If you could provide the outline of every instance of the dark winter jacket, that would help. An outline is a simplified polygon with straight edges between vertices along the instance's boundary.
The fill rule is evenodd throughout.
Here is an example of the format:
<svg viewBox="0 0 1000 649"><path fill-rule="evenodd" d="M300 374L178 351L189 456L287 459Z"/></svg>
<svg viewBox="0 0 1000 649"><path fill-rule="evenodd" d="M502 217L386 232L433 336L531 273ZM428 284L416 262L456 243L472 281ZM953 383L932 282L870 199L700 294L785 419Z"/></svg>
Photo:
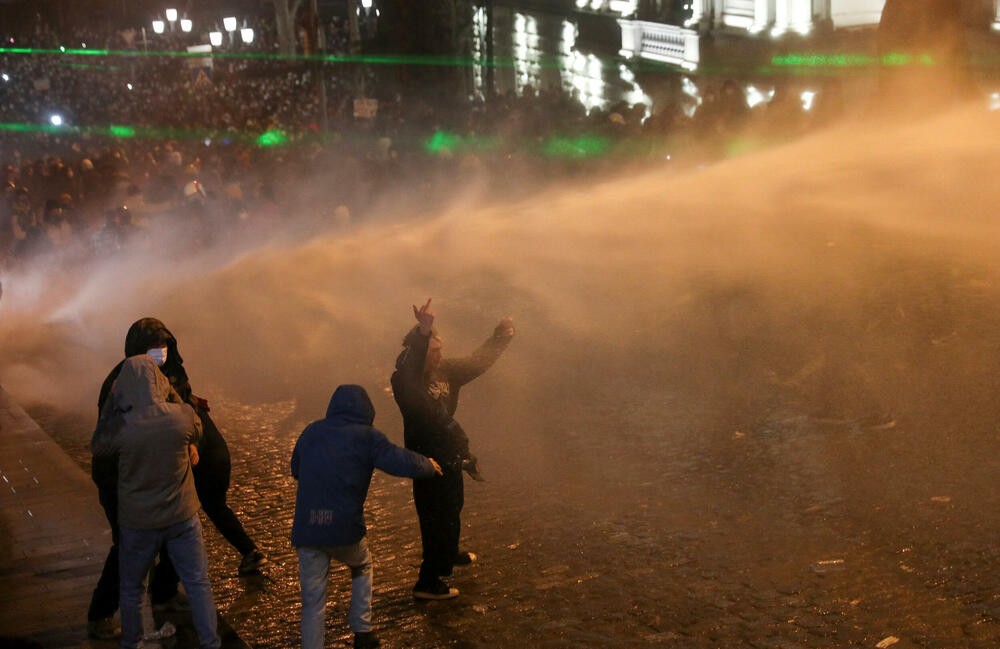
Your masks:
<svg viewBox="0 0 1000 649"><path fill-rule="evenodd" d="M510 337L502 335L502 329L498 325L493 335L468 357L456 359L444 359L432 373L425 373L423 369L431 336L420 333L419 327L415 327L403 338L404 349L396 360L396 369L391 378L393 393L404 420L404 439L406 448L436 459L442 466L458 470L463 459L470 458L468 437L454 417L461 387L479 376L492 366L509 344Z"/></svg>
<svg viewBox="0 0 1000 649"><path fill-rule="evenodd" d="M307 426L296 443L291 460L291 470L298 483L291 541L293 546L349 545L358 542L366 533L363 510L374 468L401 477L429 477L434 474L434 467L428 459L391 443L384 434L372 427L374 408L364 388L356 385L341 385L333 394L325 418Z"/></svg>
<svg viewBox="0 0 1000 649"><path fill-rule="evenodd" d="M118 457L118 499L119 521L123 527L146 530L164 528L191 518L199 508L188 451L189 444L197 444L201 435L201 424L193 409L180 398L149 356L142 354L125 359L113 390L112 400L117 410L95 434L91 449L95 458Z"/></svg>
<svg viewBox="0 0 1000 649"><path fill-rule="evenodd" d="M168 351L166 363L158 369L169 379L171 386L183 400L193 407L201 420L203 433L199 447L200 461L195 470L198 474L218 474L228 479L230 468L230 456L226 442L210 417L204 402L194 396L183 363L183 359L179 353L177 340L160 320L153 318L142 318L132 324L126 335L125 346L125 358L145 354L149 349L165 345ZM100 489L113 489L116 481L117 463L115 458L94 459L92 466L92 477ZM109 414L104 411L114 383L122 368L123 360L112 369L102 385L99 396L99 424Z"/></svg>

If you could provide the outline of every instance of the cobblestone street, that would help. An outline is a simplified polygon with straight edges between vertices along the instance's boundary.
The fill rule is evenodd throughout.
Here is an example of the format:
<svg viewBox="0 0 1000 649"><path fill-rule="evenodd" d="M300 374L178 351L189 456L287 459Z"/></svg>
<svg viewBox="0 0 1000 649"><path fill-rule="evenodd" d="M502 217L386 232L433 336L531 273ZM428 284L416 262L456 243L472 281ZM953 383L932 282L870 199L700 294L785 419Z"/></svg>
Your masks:
<svg viewBox="0 0 1000 649"><path fill-rule="evenodd" d="M728 430L723 422L699 435L686 434L700 420L692 412L690 421L674 420L667 429L631 427L605 438L575 434L570 421L561 437L563 456L557 463L519 462L517 452L502 442L482 445L481 460L490 482L466 484L465 545L480 554L480 562L457 571L451 582L463 593L453 602L415 603L410 594L419 561L419 538L408 482L377 473L369 500L369 536L375 560L375 624L388 647L751 647L755 649L873 646L886 639L896 647L995 647L1000 639L996 521L986 514L998 504L990 485L1000 470L1000 460L977 451L979 440L961 430L939 431L954 442L935 465L918 451L924 432L904 421L890 430L864 430L852 422L817 422L801 415L768 422L755 429ZM287 647L298 643L298 593L296 561L288 540L295 490L286 465L299 428L287 426L299 416L290 402L255 408L222 401L214 407L234 455L233 506L273 560L260 577L236 578L237 555L207 524L212 574L220 612L252 647ZM345 569L332 576L327 624L341 647L351 640L345 617L350 583Z"/></svg>

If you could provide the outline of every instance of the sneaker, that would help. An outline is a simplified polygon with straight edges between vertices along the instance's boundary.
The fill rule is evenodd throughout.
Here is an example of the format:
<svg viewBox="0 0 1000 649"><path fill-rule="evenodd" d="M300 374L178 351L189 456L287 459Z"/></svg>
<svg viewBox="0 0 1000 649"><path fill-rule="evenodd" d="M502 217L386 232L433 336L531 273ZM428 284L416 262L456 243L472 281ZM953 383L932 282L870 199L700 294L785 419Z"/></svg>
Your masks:
<svg viewBox="0 0 1000 649"><path fill-rule="evenodd" d="M190 612L192 608L189 602L178 593L165 601L151 604L151 609L155 612L163 612L167 611L176 612Z"/></svg>
<svg viewBox="0 0 1000 649"><path fill-rule="evenodd" d="M381 642L377 637L374 632L368 631L370 632L358 632L354 634L354 641L353 643L354 649L374 649L380 646Z"/></svg>
<svg viewBox="0 0 1000 649"><path fill-rule="evenodd" d="M90 639L108 640L113 639L121 635L121 631L120 626L115 623L113 617L109 617L87 622L87 634Z"/></svg>
<svg viewBox="0 0 1000 649"><path fill-rule="evenodd" d="M244 555L240 564L238 571L240 575L249 574L255 572L264 564L268 561L267 557L261 552L255 549Z"/></svg>
<svg viewBox="0 0 1000 649"><path fill-rule="evenodd" d="M455 558L452 565L459 566L466 566L476 562L478 559L477 555L471 552L460 552Z"/></svg>
<svg viewBox="0 0 1000 649"><path fill-rule="evenodd" d="M418 582L413 589L413 596L418 599L435 600L443 600L455 598L459 595L459 590L448 586L445 582L440 579L436 579L432 582Z"/></svg>

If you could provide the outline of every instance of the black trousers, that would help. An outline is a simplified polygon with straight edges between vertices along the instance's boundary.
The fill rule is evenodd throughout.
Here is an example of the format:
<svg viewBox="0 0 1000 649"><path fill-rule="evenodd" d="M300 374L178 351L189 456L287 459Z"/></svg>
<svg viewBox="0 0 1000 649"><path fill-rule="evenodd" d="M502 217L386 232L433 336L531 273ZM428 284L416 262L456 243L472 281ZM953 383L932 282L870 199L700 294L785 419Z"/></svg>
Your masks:
<svg viewBox="0 0 1000 649"><path fill-rule="evenodd" d="M116 489L99 489L99 498L112 532L112 545L109 551L97 585L93 593L88 612L88 621L94 621L113 616L119 607L120 591L119 552L118 498ZM162 549L159 556L159 562L153 572L150 588L152 602L156 604L166 601L176 594L178 581L166 549Z"/></svg>
<svg viewBox="0 0 1000 649"><path fill-rule="evenodd" d="M450 575L458 552L461 527L460 516L464 503L464 487L462 471L443 467L443 475L413 481L414 500L420 524L423 553L423 560L420 568L419 581L425 582Z"/></svg>
<svg viewBox="0 0 1000 649"><path fill-rule="evenodd" d="M208 455L193 471L196 490L203 510L212 523L228 542L242 555L256 549L256 545L248 535L234 512L228 505L227 500L230 483L231 467L228 456L224 458L214 458Z"/></svg>

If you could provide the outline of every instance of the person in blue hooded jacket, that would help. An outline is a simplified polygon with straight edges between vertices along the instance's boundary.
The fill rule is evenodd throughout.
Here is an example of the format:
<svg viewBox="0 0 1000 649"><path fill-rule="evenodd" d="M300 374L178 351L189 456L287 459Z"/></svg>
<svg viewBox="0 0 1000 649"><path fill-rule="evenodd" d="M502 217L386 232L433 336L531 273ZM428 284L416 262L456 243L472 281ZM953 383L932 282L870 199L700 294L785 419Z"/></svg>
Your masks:
<svg viewBox="0 0 1000 649"><path fill-rule="evenodd" d="M291 541L297 550L302 600L302 649L320 649L324 646L326 590L331 558L350 567L352 578L352 592L349 617L355 648L368 649L380 644L371 627L372 574L370 553L367 546L364 507L374 468L399 477L426 478L442 473L434 460L395 445L373 426L375 411L367 392L358 385L341 385L334 391L325 418L306 426L292 452L291 471L298 483Z"/></svg>

